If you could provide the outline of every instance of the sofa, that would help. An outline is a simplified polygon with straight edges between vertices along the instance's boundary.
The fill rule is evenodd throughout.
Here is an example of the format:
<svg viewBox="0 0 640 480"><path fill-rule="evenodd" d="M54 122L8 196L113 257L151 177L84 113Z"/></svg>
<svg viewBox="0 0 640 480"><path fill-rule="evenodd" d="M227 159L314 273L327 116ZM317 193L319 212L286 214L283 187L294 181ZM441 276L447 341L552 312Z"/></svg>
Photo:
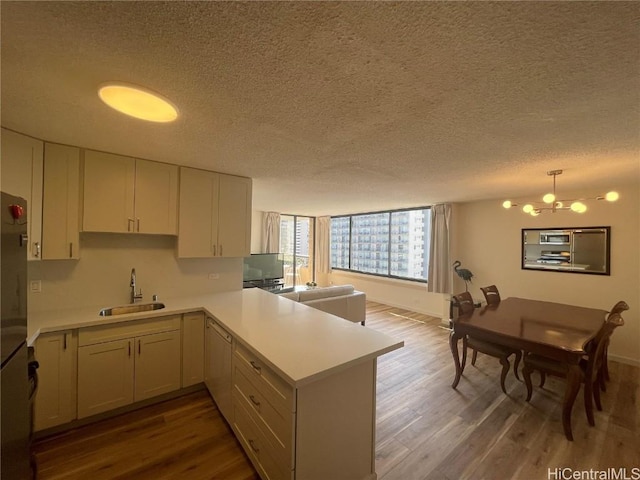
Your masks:
<svg viewBox="0 0 640 480"><path fill-rule="evenodd" d="M352 285L340 285L338 286L320 287L312 288L305 290L280 294L280 296L302 303L309 306L340 317L355 323L365 324L366 312L366 293L355 290Z"/></svg>

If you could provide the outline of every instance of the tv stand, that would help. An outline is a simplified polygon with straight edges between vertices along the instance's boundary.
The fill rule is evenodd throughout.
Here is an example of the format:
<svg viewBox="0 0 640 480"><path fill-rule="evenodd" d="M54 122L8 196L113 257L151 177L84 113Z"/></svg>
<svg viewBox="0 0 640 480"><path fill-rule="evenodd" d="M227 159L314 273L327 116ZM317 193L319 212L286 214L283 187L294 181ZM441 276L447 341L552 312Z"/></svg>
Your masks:
<svg viewBox="0 0 640 480"><path fill-rule="evenodd" d="M243 288L258 288L272 292L281 290L284 286L284 278L277 279L269 279L249 281L243 281Z"/></svg>

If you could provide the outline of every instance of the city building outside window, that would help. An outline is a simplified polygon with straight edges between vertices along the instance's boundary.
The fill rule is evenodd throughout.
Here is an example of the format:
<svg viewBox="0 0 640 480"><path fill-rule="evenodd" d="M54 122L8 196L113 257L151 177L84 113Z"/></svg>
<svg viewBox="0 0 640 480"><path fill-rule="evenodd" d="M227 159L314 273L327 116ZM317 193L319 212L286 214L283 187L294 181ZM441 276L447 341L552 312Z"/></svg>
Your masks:
<svg viewBox="0 0 640 480"><path fill-rule="evenodd" d="M427 281L430 243L430 208L419 208L331 217L331 265L333 269L344 270L389 277L420 281Z"/></svg>
<svg viewBox="0 0 640 480"><path fill-rule="evenodd" d="M282 254L284 262L285 287L294 287L298 285L302 285L313 280L314 250L314 234L315 222L313 217L300 216L296 215L286 215L282 214L280 225L280 253Z"/></svg>

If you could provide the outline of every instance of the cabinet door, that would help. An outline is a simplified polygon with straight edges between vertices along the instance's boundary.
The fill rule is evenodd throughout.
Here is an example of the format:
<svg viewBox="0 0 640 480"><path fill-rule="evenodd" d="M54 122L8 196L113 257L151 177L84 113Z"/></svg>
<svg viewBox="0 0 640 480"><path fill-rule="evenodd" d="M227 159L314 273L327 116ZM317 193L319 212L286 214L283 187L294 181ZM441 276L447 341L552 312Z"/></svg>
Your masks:
<svg viewBox="0 0 640 480"><path fill-rule="evenodd" d="M178 257L185 258L199 258L215 256L217 252L217 236L218 214L217 206L218 190L218 174L202 170L182 167L180 171L179 233L178 238Z"/></svg>
<svg viewBox="0 0 640 480"><path fill-rule="evenodd" d="M150 161L137 159L135 177L135 204L136 232L154 234L164 234L177 235L177 230L178 166Z"/></svg>
<svg viewBox="0 0 640 480"><path fill-rule="evenodd" d="M82 418L133 403L134 381L134 338L78 347L78 418Z"/></svg>
<svg viewBox="0 0 640 480"><path fill-rule="evenodd" d="M219 409L225 418L231 422L232 414L232 339L230 335L212 319L208 318L206 325L206 355L205 370L206 384Z"/></svg>
<svg viewBox="0 0 640 480"><path fill-rule="evenodd" d="M4 129L2 129L1 142L1 190L7 193L21 197L27 200L27 213L29 245L27 260L37 260L41 259L42 201L43 171L43 142L39 140Z"/></svg>
<svg viewBox="0 0 640 480"><path fill-rule="evenodd" d="M79 259L79 223L80 167L80 153L79 148L47 143L45 147L44 169L43 204L43 235L42 258L46 260L53 259Z"/></svg>
<svg viewBox="0 0 640 480"><path fill-rule="evenodd" d="M182 387L193 385L204 381L204 353L205 341L204 314L201 312L184 314L183 319L182 354Z"/></svg>
<svg viewBox="0 0 640 480"><path fill-rule="evenodd" d="M77 337L70 331L60 333L44 334L39 336L35 346L35 356L39 363L38 376L39 380L35 403L34 429L37 431L72 421L76 418L76 375Z"/></svg>
<svg viewBox="0 0 640 480"><path fill-rule="evenodd" d="M252 190L251 179L247 178L225 175L220 175L218 208L219 212L218 229L218 249L217 256L232 257L242 257L250 255L251 239L251 200Z"/></svg>
<svg viewBox="0 0 640 480"><path fill-rule="evenodd" d="M135 364L135 392L134 397L135 401L139 401L172 391L180 388L181 378L181 353L180 330L172 331L139 337L135 338L136 359Z"/></svg>
<svg viewBox="0 0 640 480"><path fill-rule="evenodd" d="M84 194L83 231L102 232L114 232L118 233L134 231L135 226L134 211L134 197L135 159L106 153L86 150L84 164Z"/></svg>

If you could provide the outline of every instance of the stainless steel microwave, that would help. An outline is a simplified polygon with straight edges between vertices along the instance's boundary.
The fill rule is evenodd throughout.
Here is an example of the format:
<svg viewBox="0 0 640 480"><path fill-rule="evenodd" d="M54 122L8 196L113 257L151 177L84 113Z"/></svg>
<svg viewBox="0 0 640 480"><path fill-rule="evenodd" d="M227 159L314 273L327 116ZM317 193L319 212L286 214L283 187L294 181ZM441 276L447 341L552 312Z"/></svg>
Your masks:
<svg viewBox="0 0 640 480"><path fill-rule="evenodd" d="M571 238L571 231L547 231L540 233L540 244L561 245L569 245Z"/></svg>

